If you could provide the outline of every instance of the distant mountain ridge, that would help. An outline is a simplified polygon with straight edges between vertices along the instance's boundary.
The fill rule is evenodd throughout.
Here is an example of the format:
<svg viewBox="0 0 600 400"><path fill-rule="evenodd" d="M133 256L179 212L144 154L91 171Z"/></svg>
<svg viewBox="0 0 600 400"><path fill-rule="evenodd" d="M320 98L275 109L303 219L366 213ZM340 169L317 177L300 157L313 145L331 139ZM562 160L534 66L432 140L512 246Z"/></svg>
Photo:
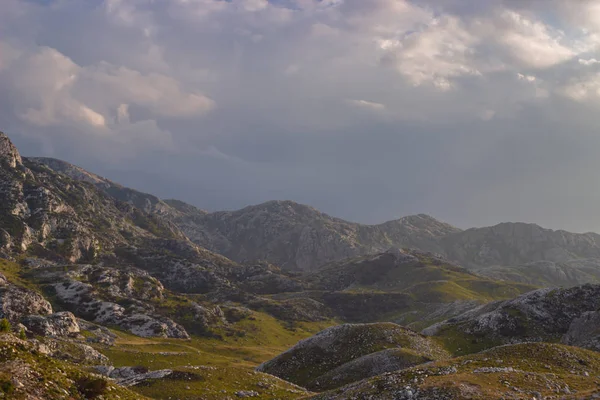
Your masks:
<svg viewBox="0 0 600 400"><path fill-rule="evenodd" d="M63 161L47 158L32 159L72 178L90 182L117 199L130 203L147 212L153 212L169 219L194 243L238 262L264 260L290 270L314 270L326 264L352 257L383 252L391 248L410 248L437 253L471 270L482 270L484 275L499 279L513 280L542 286L550 282L555 285L566 285L596 281L595 260L600 260L600 235L593 233L580 234L546 229L534 224L518 223L502 223L495 226L462 230L424 214L410 216L376 225L366 225L347 221L327 215L312 207L289 201L271 201L234 211L207 212L179 200L162 200L154 196L130 189ZM541 261L553 263L571 263L564 272L549 280L541 277L518 278L519 272L513 268ZM592 260L584 265L574 261ZM492 266L496 272L487 271ZM507 266L514 269L504 271Z"/></svg>

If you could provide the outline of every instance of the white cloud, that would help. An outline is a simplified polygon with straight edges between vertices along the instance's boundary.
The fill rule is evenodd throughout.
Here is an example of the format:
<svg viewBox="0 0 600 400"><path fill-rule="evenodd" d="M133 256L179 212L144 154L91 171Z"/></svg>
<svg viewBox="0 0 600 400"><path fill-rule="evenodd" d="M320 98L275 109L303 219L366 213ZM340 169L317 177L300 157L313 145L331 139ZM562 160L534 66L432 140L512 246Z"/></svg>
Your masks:
<svg viewBox="0 0 600 400"><path fill-rule="evenodd" d="M584 59L580 58L578 61L579 63L583 65L588 66L594 65L600 63L597 59L594 58L590 59Z"/></svg>
<svg viewBox="0 0 600 400"><path fill-rule="evenodd" d="M531 83L536 81L536 77L532 75L526 75L519 73L517 75L518 79L524 81L529 82Z"/></svg>
<svg viewBox="0 0 600 400"><path fill-rule="evenodd" d="M84 105L80 105L78 112L80 118L86 121L90 124L97 127L105 127L105 118L100 114L88 107Z"/></svg>
<svg viewBox="0 0 600 400"><path fill-rule="evenodd" d="M375 102L364 100L348 100L348 103L354 106L365 109L375 111L382 111L386 109L386 106L383 104Z"/></svg>
<svg viewBox="0 0 600 400"><path fill-rule="evenodd" d="M415 86L428 83L442 90L452 89L453 79L467 75L480 75L473 56L479 39L468 31L457 17L445 17L432 20L429 26L419 32L411 33L396 41L386 40L379 44L381 48L387 51L383 59L384 63L390 63Z"/></svg>
<svg viewBox="0 0 600 400"><path fill-rule="evenodd" d="M576 78L572 79L562 87L558 88L558 92L573 100L582 102L588 100L596 100L600 99L600 73L584 77Z"/></svg>
<svg viewBox="0 0 600 400"><path fill-rule="evenodd" d="M499 42L505 46L508 52L520 65L535 68L547 68L568 60L576 55L576 51L560 43L564 38L564 34L557 30L551 28L542 22L529 19L515 11L505 10L500 16L498 23L499 30Z"/></svg>
<svg viewBox="0 0 600 400"><path fill-rule="evenodd" d="M234 2L237 6L242 8L243 10L251 12L254 12L266 9L269 5L269 2L266 0L236 0L238 1L234 1Z"/></svg>

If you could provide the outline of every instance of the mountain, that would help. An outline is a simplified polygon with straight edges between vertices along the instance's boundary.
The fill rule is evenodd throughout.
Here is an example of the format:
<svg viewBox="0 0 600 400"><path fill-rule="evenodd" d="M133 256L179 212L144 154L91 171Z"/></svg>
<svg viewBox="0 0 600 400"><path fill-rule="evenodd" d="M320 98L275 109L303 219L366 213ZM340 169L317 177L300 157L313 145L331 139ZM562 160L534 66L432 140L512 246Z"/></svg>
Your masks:
<svg viewBox="0 0 600 400"><path fill-rule="evenodd" d="M266 260L287 269L311 270L328 262L363 254L384 251L391 247L411 247L440 252L437 241L442 237L460 230L426 215L415 215L377 225L364 225L341 220L320 212L314 208L289 201L272 201L236 211L208 213L178 200L163 200L127 188L63 161L49 158L31 158L36 162L42 163L54 170L67 175L74 179L90 182L117 199L130 203L145 211L155 211L159 214L170 216L172 222L178 226L190 240L203 247L239 262Z"/></svg>
<svg viewBox="0 0 600 400"><path fill-rule="evenodd" d="M545 229L535 224L515 223L503 223L490 227L470 229L445 236L441 241L440 246L444 249L443 254L450 259L470 269L478 269L491 266L516 266L538 261L546 261L562 263L575 259L590 258L600 258L600 235L593 233L577 234L564 231Z"/></svg>
<svg viewBox="0 0 600 400"><path fill-rule="evenodd" d="M173 214L177 215L177 212L162 200L150 194L140 192L123 186L119 184L64 161L52 158L38 157L25 158L31 162L45 165L55 171L68 176L75 180L90 183L94 185L116 199L133 205L138 209L148 213L152 212L162 215L169 214Z"/></svg>
<svg viewBox="0 0 600 400"><path fill-rule="evenodd" d="M258 205L247 207L238 211L207 213L189 208L185 216L173 220L191 240L206 248L224 255L239 262L262 259L290 270L312 270L325 263L359 255L384 251L393 246L422 248L431 251L441 250L436 244L438 239L458 229L425 215L412 216L378 225L371 226L354 223L331 217L311 207L288 201L272 201Z"/></svg>
<svg viewBox="0 0 600 400"><path fill-rule="evenodd" d="M458 264L492 278L510 280L537 285L568 286L595 281L600 271L594 264L600 264L600 235L593 233L580 234L546 229L534 224L516 223L502 223L495 226L462 230L423 214L407 217L377 225L363 225L334 218L311 207L288 201L272 201L234 211L209 213L178 200L161 200L153 196L129 189L60 160L44 158L32 159L75 179L91 182L111 196L134 205L139 209L163 216L176 226L195 244L239 262L264 260L288 270L312 271L325 264L357 256L382 252L392 247L411 248L437 253ZM557 267L543 266L537 262L556 263ZM544 278L546 272L553 277Z"/></svg>

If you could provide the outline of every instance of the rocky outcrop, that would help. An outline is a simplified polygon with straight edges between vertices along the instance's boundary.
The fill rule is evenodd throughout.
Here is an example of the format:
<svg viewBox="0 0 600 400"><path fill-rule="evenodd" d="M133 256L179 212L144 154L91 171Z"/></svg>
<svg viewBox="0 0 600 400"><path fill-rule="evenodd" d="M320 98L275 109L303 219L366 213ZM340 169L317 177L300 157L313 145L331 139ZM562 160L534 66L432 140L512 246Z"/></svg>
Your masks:
<svg viewBox="0 0 600 400"><path fill-rule="evenodd" d="M350 380L358 380L363 378L362 373L352 374L358 370L366 374L373 373L378 369L372 364L390 358L391 353L383 353L377 356L373 354L388 349L405 349L415 356L414 361L419 357L430 359L447 357L447 353L435 342L425 337L407 329L391 323L367 324L343 325L330 328L300 342L286 352L271 360L260 365L256 370L268 373L312 390L320 390L322 385L327 388L332 387L346 383ZM396 361L389 364L400 365L399 354L396 352ZM370 358L359 359L372 354ZM386 366L380 365L384 370Z"/></svg>
<svg viewBox="0 0 600 400"><path fill-rule="evenodd" d="M31 314L40 315L52 314L52 306L43 296L38 293L28 289L9 283L4 276L0 274L0 318L6 318L12 323L17 323L23 318Z"/></svg>
<svg viewBox="0 0 600 400"><path fill-rule="evenodd" d="M9 138L2 132L0 132L0 162L11 168L15 168L22 165L22 160L20 155L17 149L13 144Z"/></svg>
<svg viewBox="0 0 600 400"><path fill-rule="evenodd" d="M584 312L580 317L573 320L567 332L562 338L561 342L569 345L581 347L597 351L600 351L600 311L592 311L588 312Z"/></svg>
<svg viewBox="0 0 600 400"><path fill-rule="evenodd" d="M80 365L86 365L90 366L95 365L109 365L111 364L110 360L106 356L87 344L75 340L58 339L54 340L45 340L44 345L48 350L48 354L54 358L59 359Z"/></svg>
<svg viewBox="0 0 600 400"><path fill-rule="evenodd" d="M37 335L48 337L64 337L75 336L81 331L76 317L70 312L59 312L45 316L37 315L30 315L22 318L21 323L31 332Z"/></svg>
<svg viewBox="0 0 600 400"><path fill-rule="evenodd" d="M74 267L68 272L58 269L36 271L39 279L52 282L51 286L56 294L57 299L74 313L79 316L97 323L115 325L134 334L145 337L156 337L189 338L188 334L184 328L169 318L156 314L152 305L148 300L161 300L164 289L161 283L146 272L131 268L120 270L96 266L85 265Z"/></svg>
<svg viewBox="0 0 600 400"><path fill-rule="evenodd" d="M597 311L600 307L600 285L583 285L567 289L542 289L527 293L512 300L490 303L428 328L422 332L428 335L442 335L450 331L466 340L482 340L490 346L499 344L524 342L553 341L559 340L571 329L573 322L589 311ZM584 325L589 313L585 319L578 322L572 327L576 331L578 326ZM572 331L568 340L578 340L576 334Z"/></svg>
<svg viewBox="0 0 600 400"><path fill-rule="evenodd" d="M90 183L119 200L130 204L147 213L154 213L167 215L170 214L178 215L177 211L155 196L137 191L123 186L103 177L87 171L82 168L58 159L42 157L33 157L28 160L45 165L55 171L71 177L72 179Z"/></svg>
<svg viewBox="0 0 600 400"><path fill-rule="evenodd" d="M35 340L22 340L11 334L2 333L0 337L0 352L3 356L0 365L1 382L0 391L0 398L7 399L40 399L67 400L89 398L102 398L109 400L141 399L139 395L120 386L112 381L91 373L84 367L88 362L81 362L79 358L66 361L44 346L44 350ZM68 343L71 354L79 352ZM87 390L91 388L96 391Z"/></svg>
<svg viewBox="0 0 600 400"><path fill-rule="evenodd" d="M142 367L126 367L114 368L110 366L98 366L95 371L114 380L121 386L128 387L134 386L150 380L161 379L167 377L173 373L173 371L169 369L150 371L146 368Z"/></svg>

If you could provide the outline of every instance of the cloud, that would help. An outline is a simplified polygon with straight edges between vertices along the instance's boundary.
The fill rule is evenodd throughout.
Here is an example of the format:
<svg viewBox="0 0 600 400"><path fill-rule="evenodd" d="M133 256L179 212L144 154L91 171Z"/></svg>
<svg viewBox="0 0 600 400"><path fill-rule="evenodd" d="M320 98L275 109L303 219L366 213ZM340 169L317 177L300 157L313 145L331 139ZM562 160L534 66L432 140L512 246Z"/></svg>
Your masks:
<svg viewBox="0 0 600 400"><path fill-rule="evenodd" d="M590 59L581 59L581 57L578 61L579 63L583 65L588 66L594 65L600 63L597 59L594 58Z"/></svg>
<svg viewBox="0 0 600 400"><path fill-rule="evenodd" d="M354 106L365 109L376 111L381 111L386 109L385 105L380 103L363 100L348 100L348 103Z"/></svg>
<svg viewBox="0 0 600 400"><path fill-rule="evenodd" d="M514 11L505 10L500 16L498 24L503 25L499 42L505 46L509 54L522 66L536 68L547 68L568 60L575 57L576 51L560 43L564 38L564 34L556 29L552 29L542 22L529 19Z"/></svg>
<svg viewBox="0 0 600 400"><path fill-rule="evenodd" d="M395 42L385 41L379 45L389 52L383 57L384 63L391 64L414 85L418 86L425 83L429 83L441 90L448 90L453 86L452 79L466 75L480 75L473 59L474 48L478 42L478 38L466 30L461 21L453 16L434 20L424 30L407 35L402 39Z"/></svg>
<svg viewBox="0 0 600 400"><path fill-rule="evenodd" d="M188 200L208 209L235 208L273 198L290 198L309 203L337 216L374 223L392 216L424 211L463 226L522 219L578 230L600 230L600 221L586 216L594 215L600 192L589 187L600 164L591 149L597 148L600 72L597 59L600 42L600 8L595 0L487 0L229 0L105 0L100 2L4 0L0 16L0 119L25 154L49 154L72 161L136 188ZM559 193L564 185L577 199L577 211ZM566 181L552 182L551 176L563 177Z"/></svg>

